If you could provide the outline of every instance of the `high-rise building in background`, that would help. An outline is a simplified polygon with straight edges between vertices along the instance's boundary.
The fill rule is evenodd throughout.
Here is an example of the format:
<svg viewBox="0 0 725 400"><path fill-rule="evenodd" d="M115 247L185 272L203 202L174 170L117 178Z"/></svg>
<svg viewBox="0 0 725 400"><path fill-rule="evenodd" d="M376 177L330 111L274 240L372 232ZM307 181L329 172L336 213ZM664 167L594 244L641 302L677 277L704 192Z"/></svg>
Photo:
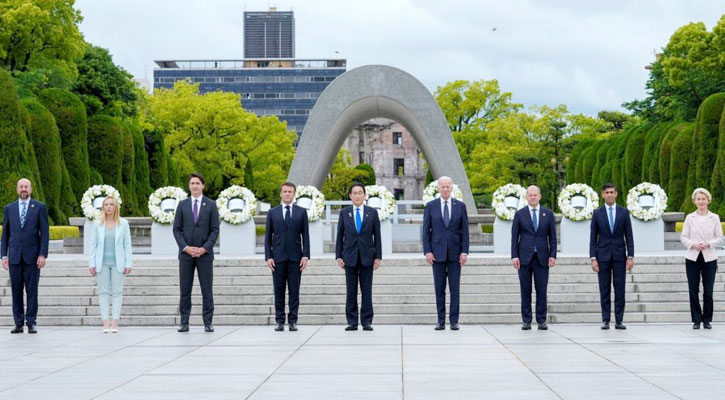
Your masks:
<svg viewBox="0 0 725 400"><path fill-rule="evenodd" d="M290 11L286 12L277 11L275 7L271 7L267 12L244 12L244 58L295 58L295 24L294 13Z"/></svg>

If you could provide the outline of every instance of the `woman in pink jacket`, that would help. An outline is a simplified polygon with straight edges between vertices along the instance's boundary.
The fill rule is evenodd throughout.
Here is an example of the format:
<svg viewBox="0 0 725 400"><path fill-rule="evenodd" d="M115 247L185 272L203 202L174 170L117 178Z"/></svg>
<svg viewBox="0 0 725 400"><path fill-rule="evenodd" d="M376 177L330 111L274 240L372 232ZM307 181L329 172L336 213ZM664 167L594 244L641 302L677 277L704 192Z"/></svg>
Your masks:
<svg viewBox="0 0 725 400"><path fill-rule="evenodd" d="M693 325L693 329L699 329L701 322L705 329L711 329L711 324L713 312L713 290L717 265L717 254L716 249L723 239L722 227L718 215L709 211L708 206L712 199L710 192L703 188L698 188L693 191L691 198L698 210L686 216L680 240L686 246L686 270L689 288L690 308ZM703 283L703 307L701 308L699 301L699 289L701 276Z"/></svg>

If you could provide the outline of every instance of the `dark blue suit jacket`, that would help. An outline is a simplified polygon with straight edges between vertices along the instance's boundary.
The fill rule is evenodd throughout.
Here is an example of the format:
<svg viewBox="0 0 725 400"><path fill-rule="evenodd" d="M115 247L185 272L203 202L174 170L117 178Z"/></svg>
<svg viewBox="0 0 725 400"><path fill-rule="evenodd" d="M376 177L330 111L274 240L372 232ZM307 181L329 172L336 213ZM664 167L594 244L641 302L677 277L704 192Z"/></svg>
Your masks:
<svg viewBox="0 0 725 400"><path fill-rule="evenodd" d="M336 243L336 258L342 258L346 266L354 267L357 263L359 254L361 265L367 267L373 265L375 259L382 259L382 248L380 236L380 222L376 208L365 206L363 210L364 214L360 233L358 234L355 226L354 209L352 205L341 209L339 216Z"/></svg>
<svg viewBox="0 0 725 400"><path fill-rule="evenodd" d="M47 210L45 204L31 198L26 213L25 225L20 228L19 205L17 200L4 207L3 226L1 244L1 257L8 257L9 264L18 264L22 262L31 265L36 264L39 255L48 257L49 239L49 226Z"/></svg>
<svg viewBox="0 0 725 400"><path fill-rule="evenodd" d="M182 250L187 246L200 247L204 247L208 253L201 257L209 257L214 258L214 248L219 232L219 216L216 202L203 195L199 207L197 223L195 223L193 217L193 206L191 197L183 200L178 204L173 225L173 233L179 249L179 259L190 259L193 258Z"/></svg>
<svg viewBox="0 0 725 400"><path fill-rule="evenodd" d="M467 214L467 209L464 203L451 197L451 216L448 228L444 225L443 220L440 199L435 199L427 203L424 211L423 228L423 242L424 254L433 253L436 262L454 261L458 261L461 253L469 254L469 230Z"/></svg>
<svg viewBox="0 0 725 400"><path fill-rule="evenodd" d="M528 265L536 254L541 265L548 266L548 258L556 258L557 252L556 223L554 212L542 206L539 206L539 213L538 230L534 230L533 222L528 205L516 212L514 218L512 226L511 251L511 258L519 258L522 265Z"/></svg>
<svg viewBox="0 0 725 400"><path fill-rule="evenodd" d="M280 262L287 261L298 262L304 257L310 258L308 216L305 208L296 205L292 205L291 212L291 221L288 226L284 220L284 208L281 203L280 205L271 209L267 215L265 237L265 260L273 258L275 262Z"/></svg>
<svg viewBox="0 0 725 400"><path fill-rule="evenodd" d="M610 232L608 215L605 204L601 207L594 210L590 228L590 257L593 257L602 262L617 261L625 261L629 257L634 257L634 245L631 222L628 210L626 208L616 205L614 232Z"/></svg>

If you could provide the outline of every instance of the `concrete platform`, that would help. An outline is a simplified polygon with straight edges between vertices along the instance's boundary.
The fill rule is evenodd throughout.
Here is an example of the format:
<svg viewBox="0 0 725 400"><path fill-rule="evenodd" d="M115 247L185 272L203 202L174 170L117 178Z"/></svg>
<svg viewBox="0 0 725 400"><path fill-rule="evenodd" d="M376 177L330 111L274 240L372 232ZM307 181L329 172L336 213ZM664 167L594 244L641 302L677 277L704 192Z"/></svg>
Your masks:
<svg viewBox="0 0 725 400"><path fill-rule="evenodd" d="M434 331L430 325L380 325L372 332L344 332L342 326L301 326L298 332L273 332L270 326L218 326L216 332L208 335L197 325L187 334L180 334L170 327L122 327L119 334L103 334L98 327L58 327L40 326L38 335L0 333L0 399L269 399L655 399L722 399L725 392L725 324L715 324L713 330L692 330L690 324L630 324L628 331L601 331L597 325L551 325L549 331L521 331L517 325L463 325L460 331Z"/></svg>

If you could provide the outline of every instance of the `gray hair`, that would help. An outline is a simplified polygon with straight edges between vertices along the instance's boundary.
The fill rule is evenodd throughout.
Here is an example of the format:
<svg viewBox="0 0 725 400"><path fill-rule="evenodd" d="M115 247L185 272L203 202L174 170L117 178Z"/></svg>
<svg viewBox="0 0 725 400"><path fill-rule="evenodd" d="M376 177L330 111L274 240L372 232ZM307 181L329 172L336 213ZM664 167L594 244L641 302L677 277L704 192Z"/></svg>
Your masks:
<svg viewBox="0 0 725 400"><path fill-rule="evenodd" d="M691 198L693 202L694 202L698 193L700 193L704 195L708 200L708 202L712 202L712 196L710 192L707 189L703 188L696 188L692 193Z"/></svg>

